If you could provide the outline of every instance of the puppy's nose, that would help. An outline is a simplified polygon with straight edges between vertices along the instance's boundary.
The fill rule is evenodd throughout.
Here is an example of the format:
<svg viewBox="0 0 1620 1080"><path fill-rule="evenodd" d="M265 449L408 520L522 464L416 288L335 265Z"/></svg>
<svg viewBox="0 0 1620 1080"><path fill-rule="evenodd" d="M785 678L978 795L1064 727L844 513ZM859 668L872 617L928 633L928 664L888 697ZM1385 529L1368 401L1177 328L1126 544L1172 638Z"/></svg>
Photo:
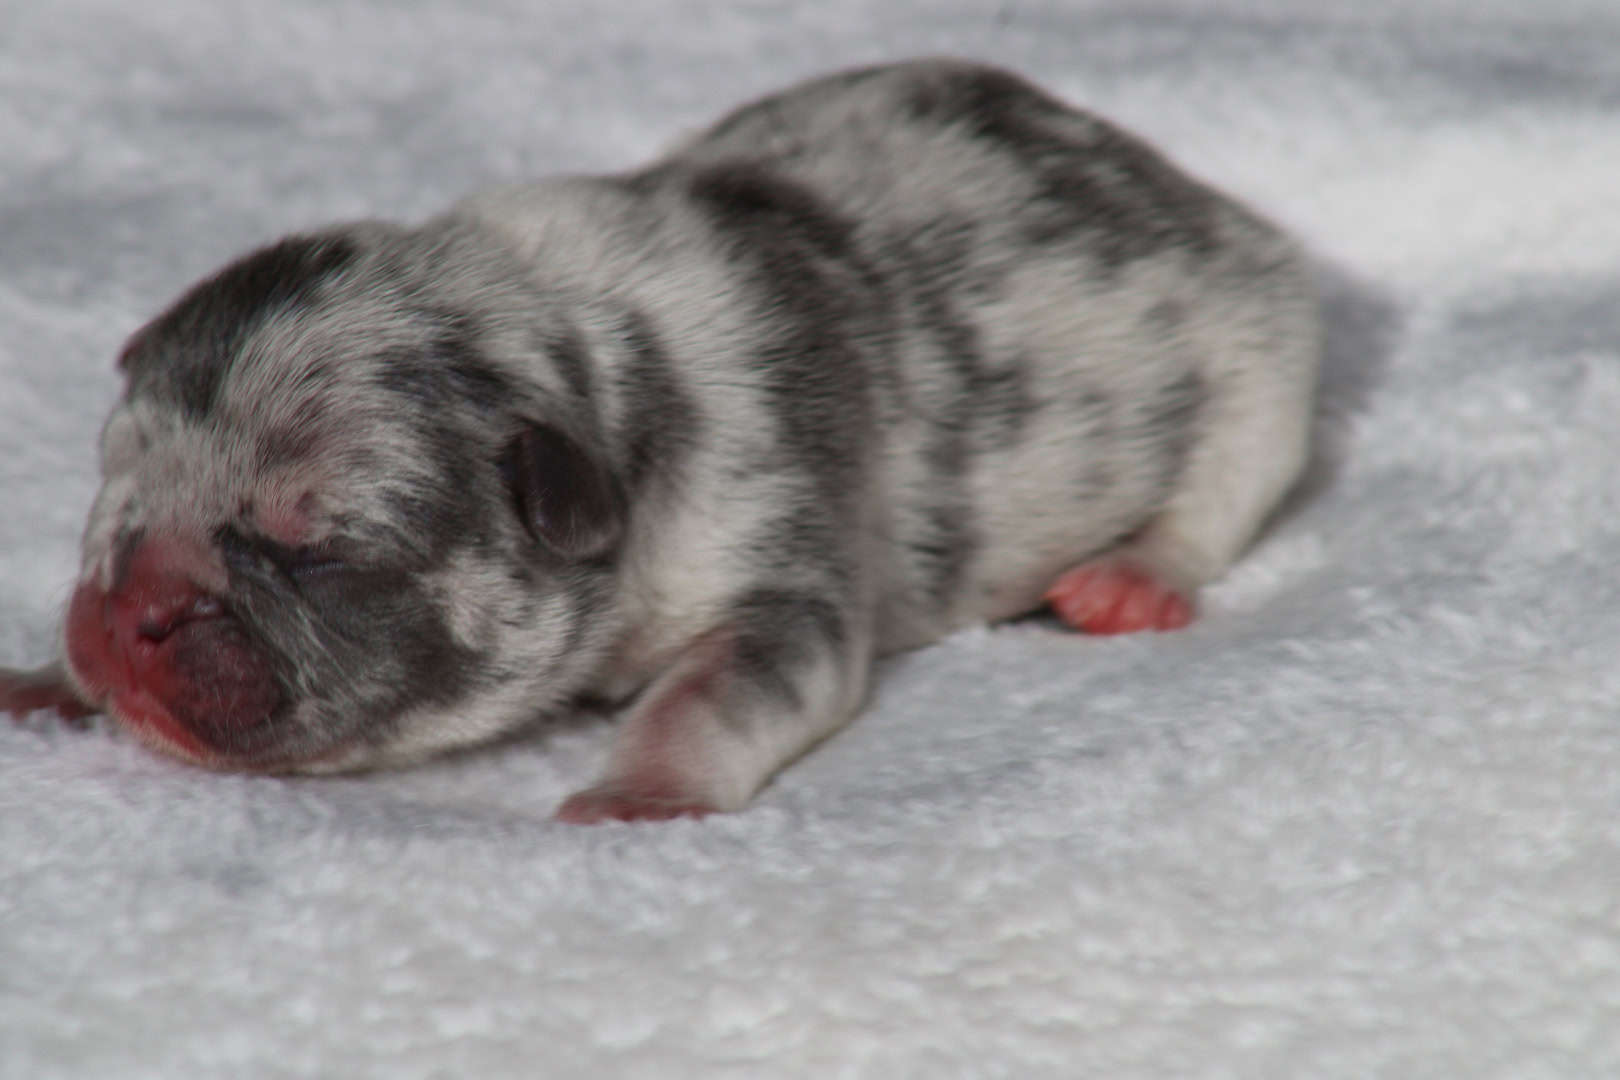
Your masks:
<svg viewBox="0 0 1620 1080"><path fill-rule="evenodd" d="M129 613L128 618L132 621L134 634L140 638L155 643L162 642L184 624L202 619L215 618L224 613L219 601L206 595L187 596L181 587L172 592L149 599L142 607Z"/></svg>
<svg viewBox="0 0 1620 1080"><path fill-rule="evenodd" d="M184 569L184 560L175 549L160 539L145 538L130 552L118 585L108 596L104 616L112 636L131 651L132 657L139 654L138 646L156 646L167 640L185 625L201 620L217 618L224 614L220 601L200 587Z"/></svg>
<svg viewBox="0 0 1620 1080"><path fill-rule="evenodd" d="M66 637L70 659L88 691L111 700L114 715L157 743L192 759L211 760L219 755L263 751L263 732L283 707L283 696L267 658L223 598L222 589L210 587L214 571L206 550L180 536L146 535L130 546L125 563L108 589L92 579L81 584L71 606Z"/></svg>

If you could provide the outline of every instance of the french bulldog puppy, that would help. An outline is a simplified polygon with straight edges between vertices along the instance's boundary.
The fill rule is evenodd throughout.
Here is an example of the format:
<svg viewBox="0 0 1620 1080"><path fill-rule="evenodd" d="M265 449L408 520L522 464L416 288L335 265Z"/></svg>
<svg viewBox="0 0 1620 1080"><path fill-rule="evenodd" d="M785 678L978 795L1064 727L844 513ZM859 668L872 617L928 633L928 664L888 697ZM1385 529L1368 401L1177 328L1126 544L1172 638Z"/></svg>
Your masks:
<svg viewBox="0 0 1620 1080"><path fill-rule="evenodd" d="M1049 604L1066 624L1095 633L1177 628L1190 620L1197 587L1223 573L1298 474L1305 456L1318 350L1317 299L1297 247L1253 213L1181 172L1141 141L1006 72L961 61L920 61L833 74L745 106L636 173L555 179L478 194L418 228L366 222L291 237L227 265L134 335L118 360L127 383L101 434L102 485L84 534L82 572L65 617L64 667L0 674L0 708L102 709L155 748L212 768L304 773L398 765L557 719L591 701L623 709L606 774L561 805L564 820L647 819L739 809L782 766L848 722L861 705L875 657Z"/></svg>

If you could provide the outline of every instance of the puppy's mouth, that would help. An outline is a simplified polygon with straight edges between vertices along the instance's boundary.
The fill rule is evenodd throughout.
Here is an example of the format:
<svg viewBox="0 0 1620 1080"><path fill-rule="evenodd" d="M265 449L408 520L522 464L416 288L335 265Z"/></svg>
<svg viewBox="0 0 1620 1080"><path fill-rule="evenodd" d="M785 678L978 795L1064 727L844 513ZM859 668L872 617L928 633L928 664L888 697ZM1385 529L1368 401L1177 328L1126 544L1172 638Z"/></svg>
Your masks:
<svg viewBox="0 0 1620 1080"><path fill-rule="evenodd" d="M288 702L265 651L221 602L183 576L168 572L138 552L120 584L110 591L88 581L78 587L69 606L66 630L67 659L82 690L143 741L166 754L213 768L255 771L285 771L297 766L289 753Z"/></svg>

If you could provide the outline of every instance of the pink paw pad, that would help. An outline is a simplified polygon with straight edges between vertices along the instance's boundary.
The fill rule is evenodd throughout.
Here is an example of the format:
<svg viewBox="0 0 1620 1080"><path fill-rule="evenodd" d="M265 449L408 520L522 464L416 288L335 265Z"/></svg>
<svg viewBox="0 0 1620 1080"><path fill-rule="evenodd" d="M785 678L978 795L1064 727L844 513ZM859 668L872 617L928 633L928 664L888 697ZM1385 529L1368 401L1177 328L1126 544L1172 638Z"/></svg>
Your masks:
<svg viewBox="0 0 1620 1080"><path fill-rule="evenodd" d="M1094 634L1115 634L1154 630L1172 630L1184 627L1192 621L1191 603L1179 593L1161 584L1144 572L1124 563L1105 562L1084 565L1066 572L1048 589L1045 599L1064 622L1075 629Z"/></svg>
<svg viewBox="0 0 1620 1080"><path fill-rule="evenodd" d="M695 800L666 796L614 787L597 787L576 793L563 802L556 814L557 820L572 824L593 824L609 821L658 821L684 817L700 817L716 812L715 808Z"/></svg>

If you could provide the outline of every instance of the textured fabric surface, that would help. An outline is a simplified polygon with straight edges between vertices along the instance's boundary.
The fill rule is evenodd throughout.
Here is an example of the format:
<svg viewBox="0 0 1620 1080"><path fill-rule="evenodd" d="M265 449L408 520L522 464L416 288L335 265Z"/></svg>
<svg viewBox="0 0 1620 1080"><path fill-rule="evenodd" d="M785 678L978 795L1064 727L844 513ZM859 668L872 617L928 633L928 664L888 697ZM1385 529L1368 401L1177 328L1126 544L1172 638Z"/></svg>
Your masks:
<svg viewBox="0 0 1620 1080"><path fill-rule="evenodd" d="M761 2L551 0L547 3L2 0L0 48L0 664L47 659L95 479L93 445L120 339L193 277L276 233L348 216L422 217L478 185L547 172L624 167L748 95L836 65L939 51L999 60L1143 132L1191 169L1249 200L1300 234L1321 260L1330 313L1319 458L1300 497L1180 634L1088 641L1040 620L969 632L887 664L869 712L732 817L651 826L563 827L548 820L557 801L591 775L607 732L584 730L391 775L311 780L216 776L159 760L111 731L0 723L0 1073L7 1077L389 1076L721 1077L1620 1076L1620 475L1620 9L1608 1L1399 3Z"/></svg>

